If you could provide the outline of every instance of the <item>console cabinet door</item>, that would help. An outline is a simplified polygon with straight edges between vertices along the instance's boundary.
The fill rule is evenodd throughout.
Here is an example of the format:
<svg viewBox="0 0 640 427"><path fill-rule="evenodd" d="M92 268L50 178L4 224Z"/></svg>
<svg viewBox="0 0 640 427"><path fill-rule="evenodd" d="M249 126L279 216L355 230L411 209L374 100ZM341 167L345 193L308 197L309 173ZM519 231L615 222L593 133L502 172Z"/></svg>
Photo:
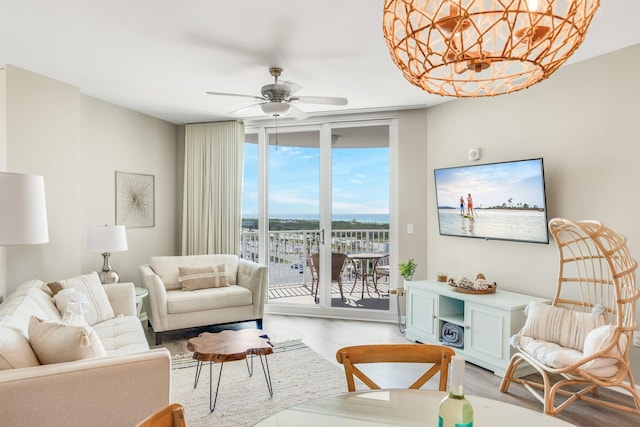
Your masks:
<svg viewBox="0 0 640 427"><path fill-rule="evenodd" d="M407 298L406 329L406 335L408 339L423 342L438 342L437 311L437 294L413 288L408 288Z"/></svg>
<svg viewBox="0 0 640 427"><path fill-rule="evenodd" d="M486 362L498 365L503 365L509 358L508 340L509 322L508 311L473 303L467 301L465 307L465 335L464 339L465 343L464 348L466 353L470 356Z"/></svg>

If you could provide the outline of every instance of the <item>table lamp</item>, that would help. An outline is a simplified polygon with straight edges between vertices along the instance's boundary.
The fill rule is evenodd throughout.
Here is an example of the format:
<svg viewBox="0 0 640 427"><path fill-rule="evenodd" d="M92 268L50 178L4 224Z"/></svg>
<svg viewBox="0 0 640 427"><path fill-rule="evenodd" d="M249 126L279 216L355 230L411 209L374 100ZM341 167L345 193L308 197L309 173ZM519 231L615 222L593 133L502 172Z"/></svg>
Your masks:
<svg viewBox="0 0 640 427"><path fill-rule="evenodd" d="M125 225L116 225L110 226L106 225L104 226L93 226L89 227L88 231L87 248L88 252L97 253L101 253L104 258L102 269L98 274L100 279L103 284L116 283L120 280L117 272L112 270L109 259L111 252L125 251L128 249L125 229Z"/></svg>
<svg viewBox="0 0 640 427"><path fill-rule="evenodd" d="M49 242L44 184L44 180L42 176L0 172L0 246L19 245L30 245L43 244Z"/></svg>

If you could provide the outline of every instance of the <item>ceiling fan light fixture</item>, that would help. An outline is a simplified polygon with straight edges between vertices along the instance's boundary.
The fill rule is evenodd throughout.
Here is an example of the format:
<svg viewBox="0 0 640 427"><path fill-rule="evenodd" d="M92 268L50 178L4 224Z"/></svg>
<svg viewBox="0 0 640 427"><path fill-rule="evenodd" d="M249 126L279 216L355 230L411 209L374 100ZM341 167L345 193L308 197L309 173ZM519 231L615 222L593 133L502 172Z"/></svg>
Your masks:
<svg viewBox="0 0 640 427"><path fill-rule="evenodd" d="M261 105L262 111L266 114L273 116L278 115L278 117L284 116L289 113L291 108L290 104L283 102L269 102Z"/></svg>
<svg viewBox="0 0 640 427"><path fill-rule="evenodd" d="M600 4L599 0L439 0L385 0L383 15L383 34L393 61L410 83L430 93L456 97L481 97L505 94L524 89L547 78L567 61L584 40L587 29Z"/></svg>

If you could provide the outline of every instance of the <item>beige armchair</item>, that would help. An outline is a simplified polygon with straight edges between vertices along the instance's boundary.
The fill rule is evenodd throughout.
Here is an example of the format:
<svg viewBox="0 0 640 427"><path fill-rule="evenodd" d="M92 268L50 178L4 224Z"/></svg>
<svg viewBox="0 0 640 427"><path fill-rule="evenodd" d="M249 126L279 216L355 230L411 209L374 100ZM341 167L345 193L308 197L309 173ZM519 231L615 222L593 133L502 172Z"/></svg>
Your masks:
<svg viewBox="0 0 640 427"><path fill-rule="evenodd" d="M156 344L161 344L162 332L194 327L249 321L255 321L259 330L262 326L262 319L268 291L268 268L263 265L240 258L236 255L216 254L214 255L168 256L152 257L149 264L139 266L143 285L148 291L149 321L155 333ZM224 263L224 269L230 286L208 288L184 291L179 277L179 267L199 268L210 266L218 266Z"/></svg>

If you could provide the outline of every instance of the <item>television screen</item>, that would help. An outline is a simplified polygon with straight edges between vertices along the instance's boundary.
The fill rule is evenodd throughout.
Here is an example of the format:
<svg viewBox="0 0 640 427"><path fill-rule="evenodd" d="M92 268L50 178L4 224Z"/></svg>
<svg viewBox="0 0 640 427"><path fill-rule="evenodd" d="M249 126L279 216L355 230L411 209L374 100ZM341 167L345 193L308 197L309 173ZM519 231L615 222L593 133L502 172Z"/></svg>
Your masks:
<svg viewBox="0 0 640 427"><path fill-rule="evenodd" d="M547 216L543 162L542 158L534 159L436 169L434 170L440 235L541 243L548 243Z"/></svg>

